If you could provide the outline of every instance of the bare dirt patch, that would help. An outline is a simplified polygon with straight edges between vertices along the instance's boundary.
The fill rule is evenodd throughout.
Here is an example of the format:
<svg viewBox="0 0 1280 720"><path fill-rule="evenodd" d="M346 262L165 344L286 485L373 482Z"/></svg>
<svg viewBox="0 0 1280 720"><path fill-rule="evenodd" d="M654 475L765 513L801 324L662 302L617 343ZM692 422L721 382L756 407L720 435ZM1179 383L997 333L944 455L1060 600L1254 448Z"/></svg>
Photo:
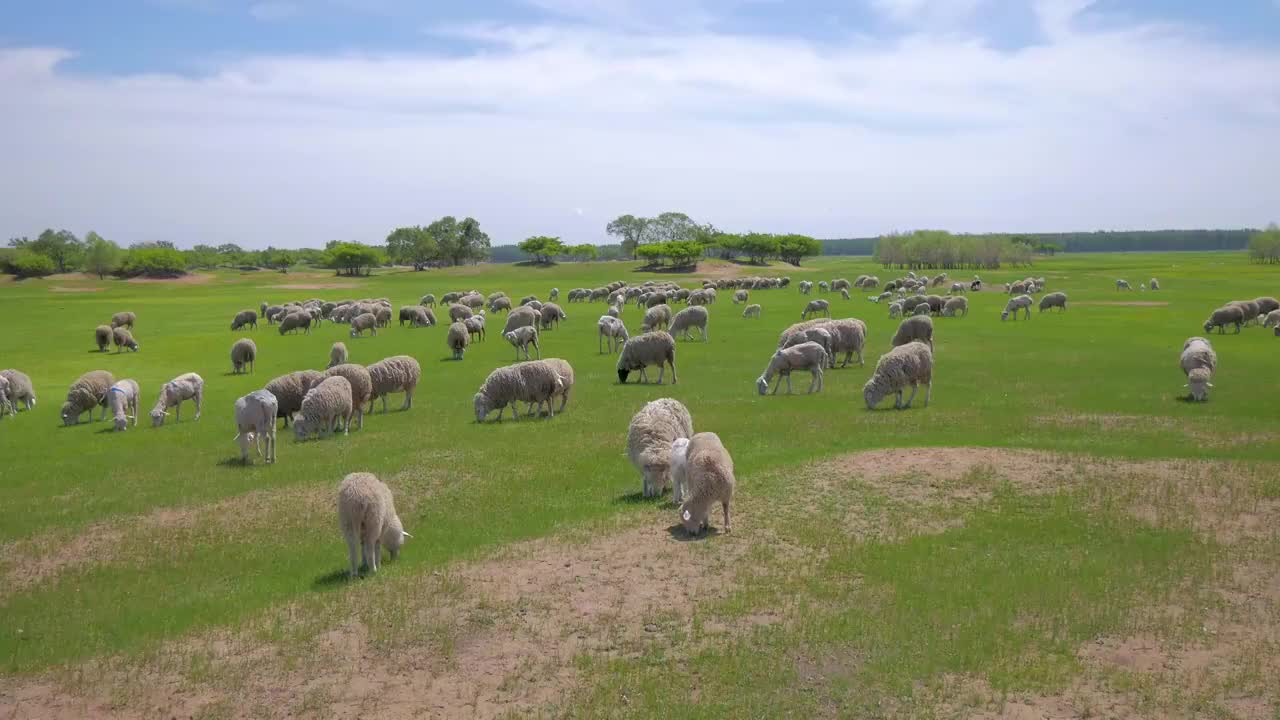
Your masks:
<svg viewBox="0 0 1280 720"><path fill-rule="evenodd" d="M136 284L167 284L192 285L205 284L211 282L215 279L215 275L204 273L189 273L181 276L170 278L160 278L140 277L130 278L125 282Z"/></svg>
<svg viewBox="0 0 1280 720"><path fill-rule="evenodd" d="M85 293L100 292L106 289L102 287L78 287L52 286L49 289L50 292L59 293Z"/></svg>
<svg viewBox="0 0 1280 720"><path fill-rule="evenodd" d="M1079 301L1070 303L1073 306L1104 306L1127 307L1161 307L1168 306L1170 303L1166 301Z"/></svg>

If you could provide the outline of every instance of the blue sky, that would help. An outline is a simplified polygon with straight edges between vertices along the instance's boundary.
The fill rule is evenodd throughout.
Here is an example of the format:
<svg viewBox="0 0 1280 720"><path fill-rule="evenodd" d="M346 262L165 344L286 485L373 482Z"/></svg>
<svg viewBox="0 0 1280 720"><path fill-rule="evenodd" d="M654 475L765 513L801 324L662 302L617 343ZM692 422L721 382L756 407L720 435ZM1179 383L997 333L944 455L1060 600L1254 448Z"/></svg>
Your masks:
<svg viewBox="0 0 1280 720"><path fill-rule="evenodd" d="M614 215L680 209L720 227L847 237L929 226L969 231L1262 225L1280 214L1280 0L812 0L478 0L462 3L397 0L119 0L103 3L49 1L0 5L0 153L11 165L0 179L0 235L31 235L50 225L119 239L302 246L341 238L377 242L395 225L423 223L443 214L475 215L500 243L548 233L575 242L604 242L603 226Z"/></svg>

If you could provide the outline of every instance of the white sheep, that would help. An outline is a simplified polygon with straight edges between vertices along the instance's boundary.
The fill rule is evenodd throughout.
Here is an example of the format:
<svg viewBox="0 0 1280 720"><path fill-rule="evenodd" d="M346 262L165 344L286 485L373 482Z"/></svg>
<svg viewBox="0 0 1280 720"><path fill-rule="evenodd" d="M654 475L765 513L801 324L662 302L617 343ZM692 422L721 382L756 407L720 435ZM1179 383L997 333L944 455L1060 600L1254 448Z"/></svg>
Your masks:
<svg viewBox="0 0 1280 720"><path fill-rule="evenodd" d="M924 404L926 408L931 398L933 362L931 346L919 341L913 341L894 348L880 358L871 378L863 385L864 399L869 409L873 409L887 394L896 393L895 408L900 409L909 408L917 393L919 383L927 386ZM906 404L902 402L903 391L908 384L913 390Z"/></svg>
<svg viewBox="0 0 1280 720"><path fill-rule="evenodd" d="M703 432L690 436L685 455L685 471L687 492L679 509L680 522L688 534L696 536L708 527L710 511L716 502L722 505L725 533L731 532L731 503L735 488L734 468L732 458L715 433Z"/></svg>
<svg viewBox="0 0 1280 720"><path fill-rule="evenodd" d="M776 351L763 374L756 381L757 389L760 395L765 395L768 391L770 379L775 375L779 376L772 393L776 394L784 376L787 380L788 394L792 393L790 374L794 370L805 370L813 373L809 393L821 390L823 385L823 368L827 365L829 355L822 345L816 342L810 341Z"/></svg>
<svg viewBox="0 0 1280 720"><path fill-rule="evenodd" d="M280 322L279 329L279 335L284 335L291 331L303 330L305 335L309 335L311 331L312 316L309 312L301 311L297 311L288 313Z"/></svg>
<svg viewBox="0 0 1280 720"><path fill-rule="evenodd" d="M1200 402L1208 400L1208 390L1214 386L1211 381L1217 365L1217 356L1208 339L1197 336L1188 339L1184 344L1180 357L1180 366L1189 381L1184 387L1190 388L1190 399Z"/></svg>
<svg viewBox="0 0 1280 720"><path fill-rule="evenodd" d="M598 352L604 352L601 342L607 339L609 347L608 353L615 353L630 336L621 320L612 316L606 315L600 317L597 324L598 328Z"/></svg>
<svg viewBox="0 0 1280 720"><path fill-rule="evenodd" d="M450 325L446 338L446 343L452 352L452 356L454 360L462 360L466 349L470 343L470 334L463 322L455 322Z"/></svg>
<svg viewBox="0 0 1280 720"><path fill-rule="evenodd" d="M627 435L627 456L642 478L643 497L652 497L660 495L673 479L673 443L681 439L686 439L693 434L692 418L687 408L676 399L663 398L647 402L631 419Z"/></svg>
<svg viewBox="0 0 1280 720"><path fill-rule="evenodd" d="M801 315L802 320L807 319L808 315L813 314L821 314L830 318L829 301L822 299L816 299L808 302Z"/></svg>
<svg viewBox="0 0 1280 720"><path fill-rule="evenodd" d="M1226 325L1234 324L1237 334L1241 331L1241 327L1248 319L1243 308L1239 305L1229 304L1214 311L1203 327L1205 332L1210 332L1216 327L1220 334L1224 333Z"/></svg>
<svg viewBox="0 0 1280 720"><path fill-rule="evenodd" d="M540 310L540 321L543 329L551 329L554 325L557 329L560 321L567 319L567 315L559 305L554 303L546 303Z"/></svg>
<svg viewBox="0 0 1280 720"><path fill-rule="evenodd" d="M957 313L961 316L967 316L968 308L968 301L966 297L961 296L957 296L948 299L944 305L941 315L944 317L955 317Z"/></svg>
<svg viewBox="0 0 1280 720"><path fill-rule="evenodd" d="M891 346L898 347L914 341L926 342L932 349L933 325L932 317L927 316L914 316L904 319L900 324L891 341Z"/></svg>
<svg viewBox="0 0 1280 720"><path fill-rule="evenodd" d="M1039 302L1039 312L1043 312L1047 309L1058 308L1064 313L1067 309L1067 295L1062 292L1055 292L1044 295Z"/></svg>
<svg viewBox="0 0 1280 720"><path fill-rule="evenodd" d="M563 393L564 385L554 366L542 360L494 369L489 375L473 397L473 405L478 423L484 422L486 416L495 409L499 410L498 421L500 421L507 405L511 406L513 418L519 419L519 402L537 404L539 413L543 402L547 403L550 414L554 417L554 409L551 402L553 396Z"/></svg>
<svg viewBox="0 0 1280 720"><path fill-rule="evenodd" d="M112 328L107 325L99 325L95 330L95 341L100 352L106 352L112 342L113 336Z"/></svg>
<svg viewBox="0 0 1280 720"><path fill-rule="evenodd" d="M293 417L294 432L297 440L302 441L314 434L324 437L332 434L338 422L342 422L344 435L349 433L352 416L357 405L353 396L351 383L342 375L332 375L325 378L307 392L302 401L301 408Z"/></svg>
<svg viewBox="0 0 1280 720"><path fill-rule="evenodd" d="M140 389L138 383L131 379L124 379L113 384L108 393L108 404L114 420L114 428L117 432L127 430L130 419L136 428L137 422L137 408L140 397Z"/></svg>
<svg viewBox="0 0 1280 720"><path fill-rule="evenodd" d="M1132 289L1130 285L1126 280L1122 279L1117 279L1115 282L1115 286L1117 291L1124 290L1130 290Z"/></svg>
<svg viewBox="0 0 1280 720"><path fill-rule="evenodd" d="M889 317L892 319L901 317L903 310L903 306L902 302L894 302L889 305Z"/></svg>
<svg viewBox="0 0 1280 720"><path fill-rule="evenodd" d="M230 356L233 367L233 374L240 374L248 365L248 372L253 373L256 357L256 344L253 340L246 338L242 338L234 343L230 352Z"/></svg>
<svg viewBox="0 0 1280 720"><path fill-rule="evenodd" d="M372 379L367 369L360 365L352 363L346 363L326 370L321 377L325 378L339 376L347 380L351 388L351 395L357 427L363 429L364 410L366 403L371 403L372 389Z"/></svg>
<svg viewBox="0 0 1280 720"><path fill-rule="evenodd" d="M629 373L639 370L641 383L648 383L646 367L650 365L657 365L659 369L658 385L662 383L666 365L669 364L672 370L672 385L677 383L675 360L675 339L664 330L646 333L627 340L624 344L617 363L617 371L620 384L625 384Z"/></svg>
<svg viewBox="0 0 1280 720"><path fill-rule="evenodd" d="M658 304L648 308L644 315L642 322L642 332L646 333L664 328L668 326L671 320L672 314L669 306L665 304Z"/></svg>
<svg viewBox="0 0 1280 720"><path fill-rule="evenodd" d="M36 404L37 400L32 382L28 375L16 369L6 369L0 372L0 378L4 378L7 383L6 397L10 405L10 411L16 413L19 409L32 410Z"/></svg>
<svg viewBox="0 0 1280 720"><path fill-rule="evenodd" d="M108 391L115 381L113 375L107 371L98 370L85 373L70 386L64 403L59 414L65 425L79 424L79 416L87 412L92 423L92 411L95 406L101 406L102 412L99 419L105 419L108 403Z"/></svg>
<svg viewBox="0 0 1280 720"><path fill-rule="evenodd" d="M348 350L344 343L339 341L334 343L331 347L329 355L329 362L326 368L331 368L348 362Z"/></svg>
<svg viewBox="0 0 1280 720"><path fill-rule="evenodd" d="M124 327L118 327L112 330L113 336L113 341L117 348L117 353L127 348L135 353L141 348L133 337L130 331Z"/></svg>
<svg viewBox="0 0 1280 720"><path fill-rule="evenodd" d="M322 380L324 376L320 371L312 370L303 370L285 374L274 379L265 386L265 390L271 393L278 400L277 418L283 418L285 426L289 425L293 414L300 410L302 401L307 391Z"/></svg>
<svg viewBox="0 0 1280 720"><path fill-rule="evenodd" d="M267 463L274 463L276 459L276 426L275 422L278 412L278 402L276 397L267 390L258 390L241 397L234 403L234 415L237 428L236 438L241 451L241 461L247 464L249 460L249 446L255 446L258 457L263 457L262 444L266 441L266 452L265 459Z"/></svg>
<svg viewBox="0 0 1280 720"><path fill-rule="evenodd" d="M702 341L708 342L708 327L709 313L705 307L691 306L683 309L673 317L670 324L669 331L673 336L680 337L687 340L692 340L691 329L695 328L699 329Z"/></svg>
<svg viewBox="0 0 1280 720"><path fill-rule="evenodd" d="M356 578L362 565L375 574L381 563L381 550L385 546L392 560L396 559L406 539L411 539L412 535L405 531L396 511L392 494L388 486L371 473L358 472L347 475L339 486L337 503L340 528L348 547L349 573L351 578Z"/></svg>
<svg viewBox="0 0 1280 720"><path fill-rule="evenodd" d="M366 367L371 380L370 413L374 401L381 397L384 413L387 413L387 395L396 392L405 392L405 398L401 410L411 409L414 392L421 377L421 367L417 360L407 355L399 355L384 359Z"/></svg>
<svg viewBox="0 0 1280 720"><path fill-rule="evenodd" d="M527 306L521 306L513 310L508 314L503 331L503 335L519 327L529 326L533 326L539 323L541 316L539 312Z"/></svg>
<svg viewBox="0 0 1280 720"><path fill-rule="evenodd" d="M150 413L153 427L161 427L171 408L175 411L176 421L180 422L181 404L187 400L192 400L196 406L195 421L201 418L204 381L197 373L186 373L175 378L164 385L160 392L155 405Z"/></svg>
<svg viewBox="0 0 1280 720"><path fill-rule="evenodd" d="M540 359L540 346L538 336L539 335L536 326L523 326L503 335L515 349L515 354L516 360L519 360L521 351L523 351L525 360L529 359L528 347L531 345L535 348L538 358Z"/></svg>
<svg viewBox="0 0 1280 720"><path fill-rule="evenodd" d="M376 315L372 313L366 312L353 317L350 322L350 333L351 337L358 337L366 330L370 331L371 335L376 336L377 332L378 323Z"/></svg>
<svg viewBox="0 0 1280 720"><path fill-rule="evenodd" d="M136 321L136 315L132 312L120 312L114 314L111 320L111 329L122 327L126 327L132 330Z"/></svg>
<svg viewBox="0 0 1280 720"><path fill-rule="evenodd" d="M1001 321L1008 319L1011 315L1016 322L1019 310L1024 311L1027 320L1030 316L1030 309L1034 301L1029 295L1023 294L1009 300L1001 314Z"/></svg>

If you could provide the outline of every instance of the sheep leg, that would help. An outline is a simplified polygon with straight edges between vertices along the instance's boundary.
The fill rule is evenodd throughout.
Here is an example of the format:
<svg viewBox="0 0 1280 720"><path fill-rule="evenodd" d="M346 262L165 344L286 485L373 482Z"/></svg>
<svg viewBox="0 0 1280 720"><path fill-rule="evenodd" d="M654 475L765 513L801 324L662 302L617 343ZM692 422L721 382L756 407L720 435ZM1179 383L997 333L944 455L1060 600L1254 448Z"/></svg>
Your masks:
<svg viewBox="0 0 1280 720"><path fill-rule="evenodd" d="M195 394L194 400L196 407L196 414L194 419L197 421L201 418L202 410L202 389Z"/></svg>
<svg viewBox="0 0 1280 720"><path fill-rule="evenodd" d="M773 389L771 394L775 396L782 383L782 376L780 373L775 380Z"/></svg>
<svg viewBox="0 0 1280 720"><path fill-rule="evenodd" d="M646 368L644 365L640 369L640 382L646 384L648 383Z"/></svg>
<svg viewBox="0 0 1280 720"><path fill-rule="evenodd" d="M540 349L541 348L535 337L533 344L535 348L536 354L538 359L541 359ZM527 355L527 349L526 352Z"/></svg>
<svg viewBox="0 0 1280 720"><path fill-rule="evenodd" d="M383 408L384 415L388 412L387 402L387 398L386 394L381 396ZM370 409L372 413L372 406ZM372 405L372 401L371 404Z"/></svg>
<svg viewBox="0 0 1280 720"><path fill-rule="evenodd" d="M730 512L730 504L728 500L722 501L722 505L724 520L724 532L729 534L732 530Z"/></svg>
<svg viewBox="0 0 1280 720"><path fill-rule="evenodd" d="M929 404L931 397L931 393L932 385L931 380L926 383L926 393L924 402L924 406L927 408Z"/></svg>
<svg viewBox="0 0 1280 720"><path fill-rule="evenodd" d="M414 388L408 388L405 393L405 400L402 406L401 410L407 410L411 408Z"/></svg>
<svg viewBox="0 0 1280 720"><path fill-rule="evenodd" d="M344 534L348 549L349 563L349 577L355 579L358 575L359 569L357 553L357 541L354 530L349 528L344 528Z"/></svg>
<svg viewBox="0 0 1280 720"><path fill-rule="evenodd" d="M912 392L910 396L904 405L904 409L909 409L918 391L918 384L913 381L912 385Z"/></svg>
<svg viewBox="0 0 1280 720"><path fill-rule="evenodd" d="M672 370L672 385L678 384L677 383L676 366L675 366L673 357L667 358Z"/></svg>
<svg viewBox="0 0 1280 720"><path fill-rule="evenodd" d="M900 389L896 391L895 398L895 409L902 409L902 403L903 391Z"/></svg>
<svg viewBox="0 0 1280 720"><path fill-rule="evenodd" d="M791 381L791 376L789 372L784 375L786 379L788 388L787 394L789 395L793 393Z"/></svg>

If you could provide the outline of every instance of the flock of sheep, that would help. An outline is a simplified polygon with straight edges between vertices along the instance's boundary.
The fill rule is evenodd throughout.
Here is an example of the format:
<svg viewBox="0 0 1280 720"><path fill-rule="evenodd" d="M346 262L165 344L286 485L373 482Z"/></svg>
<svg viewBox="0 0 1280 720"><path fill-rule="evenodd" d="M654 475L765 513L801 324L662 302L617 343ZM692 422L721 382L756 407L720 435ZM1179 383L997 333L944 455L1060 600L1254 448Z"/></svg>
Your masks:
<svg viewBox="0 0 1280 720"><path fill-rule="evenodd" d="M252 449L269 463L276 462L276 423L292 424L298 441L361 427L380 397L385 414L388 394L405 393L402 410L410 409L422 369L415 358L400 354L366 366L349 362L345 343L335 342L324 370L298 370L278 377L235 401L234 414L242 462L249 462ZM657 366L660 385L669 367L672 385L677 383L676 339L708 341L710 312L719 291L732 290L732 303L744 305L743 319L760 319L762 306L750 303L751 292L789 287L789 277L706 281L697 290L652 280L632 287L620 280L601 287L569 290L568 303L605 302L607 309L597 320L598 352L615 354L619 384L635 373L647 384L649 368ZM554 287L545 303L530 295L514 301L503 292L451 291L438 300L451 321L444 342L459 361L471 342L485 341L486 317L506 313L502 335L515 348L517 363L492 370L472 399L477 423L496 412L499 421L509 406L514 419L535 414L564 412L576 377L572 365L560 358L541 358L540 336L568 319ZM722 505L725 531L729 530L734 481L732 457L714 432L694 433L689 409L676 400L665 398L648 403L632 418L627 437L627 455L640 474L645 496L655 496L671 486L682 526L694 534L706 528L714 504ZM955 283L944 273L932 278L911 272L882 284L876 276L817 282L818 294L863 291L870 302L888 302L889 318L900 318L888 352L880 357L862 392L867 408L873 408L894 394L896 408L910 408L922 384L926 408L932 394L934 317L967 317L967 292L983 289L981 278ZM824 370L863 362L869 328L857 318L833 318L828 299L807 299L798 322L785 328L755 388L762 395L786 382L789 394L794 370L811 373L810 393L822 391ZM353 576L362 564L375 572L383 545L394 558L408 535L396 514L390 490L372 474L354 473L342 480L338 504ZM234 315L230 329L256 328L262 319L281 333L308 333L326 321L348 325L352 337L390 327L392 302L381 298L332 302L315 299L243 310ZM116 380L110 372L97 370L83 374L69 388L60 415L69 426L96 408L112 413L117 432L136 427L141 390L135 379ZM1229 303L1211 314L1204 331L1258 323L1280 332L1280 301L1267 297ZM157 428L188 401L194 403L196 421L201 418L204 380L192 371L162 385L149 416ZM1207 400L1218 356L1205 337L1187 339L1179 359L1193 400ZM1009 297L1000 319L1027 317L1038 293L1040 311L1067 308L1066 293L1045 292L1045 278L1028 278L1003 286ZM0 371L0 417L35 406L36 398L29 376L13 369ZM95 330L97 349L140 350L132 333L138 317L123 311ZM436 296L429 294L399 311L400 325L415 328L436 326ZM258 350L252 338L236 339L230 353L232 373L253 372ZM639 334L631 337L621 316L632 303L642 314ZM811 296L815 283L798 282L800 295ZM1117 291L1131 289L1127 281L1116 280ZM1154 277L1142 289L1160 290Z"/></svg>

